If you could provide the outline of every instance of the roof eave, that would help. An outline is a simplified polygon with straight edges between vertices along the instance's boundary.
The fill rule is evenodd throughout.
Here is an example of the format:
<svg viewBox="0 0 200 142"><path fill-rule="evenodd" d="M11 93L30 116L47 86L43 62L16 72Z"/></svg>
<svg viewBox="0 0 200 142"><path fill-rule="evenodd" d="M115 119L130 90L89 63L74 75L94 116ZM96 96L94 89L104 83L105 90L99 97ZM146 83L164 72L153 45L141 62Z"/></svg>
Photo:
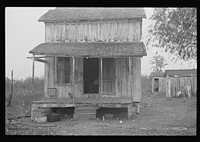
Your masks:
<svg viewBox="0 0 200 142"><path fill-rule="evenodd" d="M43 18L39 18L38 22L42 22L46 23L50 22L48 23L55 22L76 22L79 21L77 22L82 21L86 19L69 20L44 20ZM85 21L93 21L106 20L106 21L111 20L128 20L126 19L131 20L146 18L147 17L136 17L134 18L125 18L111 19L88 19Z"/></svg>

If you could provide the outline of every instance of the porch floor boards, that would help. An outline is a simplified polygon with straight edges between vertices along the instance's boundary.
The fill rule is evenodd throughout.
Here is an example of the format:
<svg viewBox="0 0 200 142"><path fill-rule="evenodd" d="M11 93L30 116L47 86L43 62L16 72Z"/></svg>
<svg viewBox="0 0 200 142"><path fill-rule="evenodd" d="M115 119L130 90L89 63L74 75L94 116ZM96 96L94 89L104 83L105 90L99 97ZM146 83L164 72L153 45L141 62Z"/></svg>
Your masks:
<svg viewBox="0 0 200 142"><path fill-rule="evenodd" d="M131 103L131 99L129 98L124 98L108 97L97 97L95 98L74 98L74 104L126 104ZM37 104L50 103L54 103L69 104L73 104L73 99L71 98L67 98L63 99L50 99L37 101L33 101L32 103Z"/></svg>

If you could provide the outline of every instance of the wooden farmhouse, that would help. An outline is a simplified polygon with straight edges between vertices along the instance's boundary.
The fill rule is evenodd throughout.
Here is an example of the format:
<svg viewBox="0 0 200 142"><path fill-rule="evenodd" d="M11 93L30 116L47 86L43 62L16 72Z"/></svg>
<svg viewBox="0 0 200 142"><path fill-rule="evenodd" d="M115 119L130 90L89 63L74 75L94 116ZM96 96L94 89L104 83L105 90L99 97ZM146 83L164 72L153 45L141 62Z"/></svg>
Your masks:
<svg viewBox="0 0 200 142"><path fill-rule="evenodd" d="M141 42L142 30L142 18L146 17L144 9L140 8L57 8L53 10L50 10L39 18L39 22L44 22L45 26L45 42L40 44L30 51L29 53L33 54L33 72L34 70L34 63L35 61L44 63L45 68L44 79L44 89L45 95L43 100L32 102L32 120L43 118L39 115L39 109L43 109L48 108L52 109L59 108L73 108L73 118L81 119L82 118L96 118L99 109L107 108L108 109L123 108L127 109L127 114L128 118L131 118L135 111L139 111L139 103L141 99L141 58L147 55L145 47L143 42ZM47 116L41 115L45 118Z"/></svg>
<svg viewBox="0 0 200 142"><path fill-rule="evenodd" d="M192 95L196 95L197 86L196 69L184 69L180 70L165 70L164 76L162 77L154 77L152 80L152 92L156 94L156 93L160 93L162 92L166 93L166 97L176 97L178 91L189 91L186 93L188 93Z"/></svg>

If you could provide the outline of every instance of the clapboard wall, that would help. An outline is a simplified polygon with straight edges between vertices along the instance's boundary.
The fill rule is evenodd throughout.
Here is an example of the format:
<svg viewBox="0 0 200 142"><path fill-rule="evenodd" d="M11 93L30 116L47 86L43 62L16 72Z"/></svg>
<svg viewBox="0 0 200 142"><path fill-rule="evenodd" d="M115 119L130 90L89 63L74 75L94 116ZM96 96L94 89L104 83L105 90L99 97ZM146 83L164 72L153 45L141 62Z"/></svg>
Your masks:
<svg viewBox="0 0 200 142"><path fill-rule="evenodd" d="M48 42L90 42L94 41L99 42L113 42L120 41L118 42L124 41L128 42L135 41L141 41L142 21L141 19L136 19L134 20L130 20L100 21L92 21L72 23L45 23L45 41Z"/></svg>
<svg viewBox="0 0 200 142"><path fill-rule="evenodd" d="M115 79L114 83L115 89L114 94L110 94L110 95L103 93L104 94L99 93L98 97L111 97L130 98L132 94L133 97L133 101L138 102L141 100L141 82L140 78L141 70L141 58L139 57L131 57L131 74L129 71L129 59L127 58L116 58L115 65ZM46 64L45 65L45 95L48 99L48 95L47 88L56 88L57 92L57 98L68 98L70 97L69 93L73 94L74 93L76 97L80 98L81 97L87 97L87 95L83 95L84 90L83 89L84 84L83 77L83 58L75 58L75 77L74 84L62 85L58 85L57 82L57 75L55 67L56 67L56 57L51 57L47 59L48 63ZM109 89L108 85L106 88Z"/></svg>

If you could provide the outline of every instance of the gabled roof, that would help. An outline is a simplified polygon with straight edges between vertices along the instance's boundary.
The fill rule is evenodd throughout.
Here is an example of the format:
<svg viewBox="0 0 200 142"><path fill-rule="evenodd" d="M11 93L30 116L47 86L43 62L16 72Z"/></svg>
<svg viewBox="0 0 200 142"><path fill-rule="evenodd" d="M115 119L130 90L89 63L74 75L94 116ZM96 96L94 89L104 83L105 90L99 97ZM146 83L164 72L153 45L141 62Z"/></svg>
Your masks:
<svg viewBox="0 0 200 142"><path fill-rule="evenodd" d="M125 19L142 18L146 18L145 12L143 8L101 8L97 7L97 8L92 7L94 8L87 7L89 8L84 7L74 8L67 7L65 8L57 8L49 11L40 17L38 21L41 22L51 22L58 21L73 22L83 20L89 21L90 20L104 20L121 19Z"/></svg>
<svg viewBox="0 0 200 142"><path fill-rule="evenodd" d="M170 77L189 77L196 76L196 74L197 70L195 69L184 69L180 70L165 70L164 78L165 77L168 75Z"/></svg>
<svg viewBox="0 0 200 142"><path fill-rule="evenodd" d="M36 55L55 55L74 56L79 56L106 57L112 57L131 56L145 56L147 55L145 47L143 42L132 42L126 43L128 42L121 43L123 42L117 43L103 43L93 42L75 43L72 42L68 43L43 43L37 46L28 53L32 53Z"/></svg>

